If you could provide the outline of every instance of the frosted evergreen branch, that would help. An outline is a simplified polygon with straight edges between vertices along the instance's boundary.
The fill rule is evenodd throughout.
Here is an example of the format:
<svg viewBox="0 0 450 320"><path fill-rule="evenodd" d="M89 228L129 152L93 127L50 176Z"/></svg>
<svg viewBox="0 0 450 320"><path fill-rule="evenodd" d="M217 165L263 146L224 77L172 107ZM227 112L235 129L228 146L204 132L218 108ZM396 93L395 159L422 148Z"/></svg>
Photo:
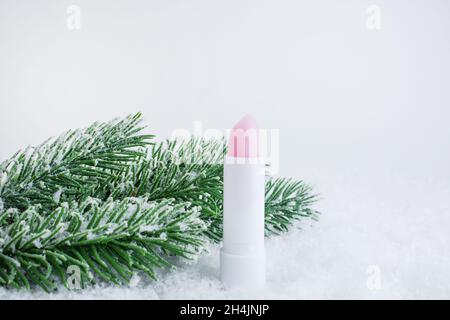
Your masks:
<svg viewBox="0 0 450 320"><path fill-rule="evenodd" d="M185 259L193 259L203 250L205 241L203 234L207 226L199 217L198 209L187 203L178 203L171 199L159 201L150 201L146 197L126 198L120 201L108 200L104 202L93 198L89 198L79 203L63 204L47 215L39 206L33 206L20 213L15 209L6 210L0 213L0 285L18 288L28 288L35 283L47 291L55 289L58 280L67 286L67 269L76 266L80 272L81 287L100 279L117 284L128 283L135 272L142 272L156 280L156 268L170 268L171 264L167 260L168 255L181 257Z"/></svg>
<svg viewBox="0 0 450 320"><path fill-rule="evenodd" d="M207 236L215 241L220 241L222 237L222 219L223 163L226 152L226 146L223 140L193 138L186 140L170 140L161 142L154 145L150 153L150 160L142 162L131 170L126 179L129 183L129 188L125 195L142 192L149 195L150 199L154 200L172 197L180 201L188 201L200 207L202 219L209 223L209 227L206 231ZM304 219L318 220L319 212L311 208L317 200L317 195L313 193L312 187L302 181L296 181L291 179L267 177L266 182L265 213L265 230L267 236L278 234L288 230L294 221Z"/></svg>
<svg viewBox="0 0 450 320"><path fill-rule="evenodd" d="M169 256L193 258L204 248L205 236L214 242L222 239L222 217L223 163L226 150L224 140L189 139L185 141L175 140L164 141L150 147L153 136L140 134L142 128L138 126L141 115L137 114L120 121L116 120L108 123L97 123L84 130L73 130L36 148L18 152L15 156L0 165L0 285L19 288L37 284L49 291L53 289L58 280L67 285L67 268L73 266L80 268L81 283L85 285L99 279L118 284L127 283L134 272L141 271L154 278L156 269L170 267ZM311 208L317 199L310 187L302 181L280 178L266 177L265 229L268 236L287 231L294 220L318 218L318 212Z"/></svg>
<svg viewBox="0 0 450 320"><path fill-rule="evenodd" d="M37 147L30 147L18 152L10 159L0 164L0 202L5 209L12 208L26 209L29 205L38 204L50 208L57 206L59 202L81 199L93 194L108 178L116 176L139 158L145 155L146 148L154 136L141 134L142 127L138 127L141 120L141 114L137 113L120 120L115 120L104 123L96 123L85 129L71 130L56 138L50 139Z"/></svg>
<svg viewBox="0 0 450 320"><path fill-rule="evenodd" d="M158 143L151 147L148 157L130 165L127 170L123 172L118 176L110 178L104 189L95 196L102 198L110 196L116 199L132 196L146 195L152 200L160 200L168 197L174 198L178 201L187 201L201 208L202 219L212 223L206 232L211 238L215 238L218 232L214 230L218 227L213 218L221 214L223 157L225 150L223 141L217 140L190 139L185 141L175 140L169 140Z"/></svg>
<svg viewBox="0 0 450 320"><path fill-rule="evenodd" d="M294 221L304 219L311 219L317 221L320 213L311 207L318 201L317 195L313 192L312 187L303 181L297 181L287 178L271 178L266 182L265 199L265 227L266 235L276 235L289 230Z"/></svg>
<svg viewBox="0 0 450 320"><path fill-rule="evenodd" d="M225 140L213 139L192 138L187 140L168 140L153 146L151 151L150 172L148 187L147 191L151 199L155 200L170 196L182 201L188 201L202 208L201 216L210 226L205 232L208 237L216 242L221 240L222 220L223 163L226 152Z"/></svg>

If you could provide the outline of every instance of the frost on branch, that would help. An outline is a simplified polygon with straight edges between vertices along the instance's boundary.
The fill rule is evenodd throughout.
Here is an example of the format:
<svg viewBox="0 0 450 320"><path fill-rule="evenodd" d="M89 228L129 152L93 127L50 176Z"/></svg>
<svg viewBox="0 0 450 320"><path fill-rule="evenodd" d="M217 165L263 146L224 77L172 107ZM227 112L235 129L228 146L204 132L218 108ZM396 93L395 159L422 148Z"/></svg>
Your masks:
<svg viewBox="0 0 450 320"><path fill-rule="evenodd" d="M86 129L70 131L37 147L29 147L0 164L0 286L21 288L36 284L48 291L54 289L56 281L66 284L66 269L72 266L80 268L82 285L100 280L117 284L128 283L136 272L144 273L154 279L158 268L171 268L172 256L193 261L205 247L205 241L220 241L222 234L223 159L227 149L223 140L194 138L183 141L170 140L151 145L152 135L141 135L140 113L121 120L94 124ZM295 219L316 219L318 213L310 207L317 200L310 187L303 182L280 178L269 178L266 182L266 236L287 231Z"/></svg>
<svg viewBox="0 0 450 320"><path fill-rule="evenodd" d="M13 287L29 286L34 283L49 291L55 287L55 277L59 277L62 283L66 283L66 275L60 270L65 270L71 265L79 265L82 269L85 284L101 279L117 283L128 283L135 272L143 272L152 278L156 278L156 269L171 267L167 256L178 256L189 259L193 259L202 252L206 240L203 235L207 225L198 217L198 211L187 203L177 203L170 199L150 203L146 197L135 197L117 201L110 199L105 202L90 198L80 203L73 203L56 208L49 215L45 214L37 207L31 207L19 214L11 216L6 210L0 214L0 222L8 218L13 220L9 225L0 229L0 283ZM95 274L94 280L89 277L89 273Z"/></svg>
<svg viewBox="0 0 450 320"><path fill-rule="evenodd" d="M29 206L38 203L51 209L55 207L61 199L61 190L64 190L64 201L79 200L87 196L95 196L98 189L102 187L108 179L122 172L138 159L146 155L144 149L150 142L153 136L140 134L142 128L139 124L141 120L141 113L119 120L115 120L104 123L96 123L84 129L71 130L55 138L51 138L39 146L35 147L28 147L18 152L11 158L0 164L0 196L3 200L5 208L16 207L24 210Z"/></svg>

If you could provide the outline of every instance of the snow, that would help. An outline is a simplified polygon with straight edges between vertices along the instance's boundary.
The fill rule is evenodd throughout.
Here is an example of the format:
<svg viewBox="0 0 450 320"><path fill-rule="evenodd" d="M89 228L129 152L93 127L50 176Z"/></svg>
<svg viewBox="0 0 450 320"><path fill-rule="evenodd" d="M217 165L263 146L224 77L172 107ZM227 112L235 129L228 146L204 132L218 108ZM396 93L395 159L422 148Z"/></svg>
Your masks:
<svg viewBox="0 0 450 320"><path fill-rule="evenodd" d="M59 204L63 190L64 189L60 188L53 194L53 201L58 204Z"/></svg>
<svg viewBox="0 0 450 320"><path fill-rule="evenodd" d="M162 232L159 237L161 240L167 240L167 234L164 232Z"/></svg>
<svg viewBox="0 0 450 320"><path fill-rule="evenodd" d="M6 172L0 172L0 191L1 191L8 180L8 176Z"/></svg>
<svg viewBox="0 0 450 320"><path fill-rule="evenodd" d="M321 193L321 200L317 207L322 213L319 223L307 224L301 223L286 234L266 240L268 285L264 291L250 292L235 290L225 290L218 279L219 273L219 245L212 245L207 253L194 263L178 265L176 271L159 272L160 282L153 282L143 275L135 276L130 286L121 288L104 284L81 291L69 291L61 287L57 293L47 294L36 288L30 292L0 289L0 299L218 299L241 298L292 299L333 298L372 299L413 299L450 298L450 256L448 252L450 216L450 178L444 175L431 177L394 174L376 175L362 175L344 173L335 176L324 174L307 177L315 183L315 189Z"/></svg>
<svg viewBox="0 0 450 320"><path fill-rule="evenodd" d="M159 229L159 226L153 225L142 225L144 226L140 226L139 231L139 233L150 232L155 231Z"/></svg>
<svg viewBox="0 0 450 320"><path fill-rule="evenodd" d="M39 238L33 241L33 245L37 248L41 248L42 246L41 238L40 240Z"/></svg>

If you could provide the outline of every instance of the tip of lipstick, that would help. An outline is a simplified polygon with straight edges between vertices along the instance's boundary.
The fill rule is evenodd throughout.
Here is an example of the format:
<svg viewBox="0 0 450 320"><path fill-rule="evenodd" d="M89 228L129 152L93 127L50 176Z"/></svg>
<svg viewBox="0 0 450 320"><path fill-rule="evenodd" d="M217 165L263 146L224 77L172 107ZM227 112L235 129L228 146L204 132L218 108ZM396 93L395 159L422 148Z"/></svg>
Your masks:
<svg viewBox="0 0 450 320"><path fill-rule="evenodd" d="M232 130L230 135L230 139L228 145L228 156L236 157L249 158L259 157L258 142L258 126L256 121L251 115L247 114L234 126Z"/></svg>
<svg viewBox="0 0 450 320"><path fill-rule="evenodd" d="M247 114L239 120L233 128L233 129L252 130L250 129L257 130L258 128L258 126L256 121L254 117L249 114Z"/></svg>

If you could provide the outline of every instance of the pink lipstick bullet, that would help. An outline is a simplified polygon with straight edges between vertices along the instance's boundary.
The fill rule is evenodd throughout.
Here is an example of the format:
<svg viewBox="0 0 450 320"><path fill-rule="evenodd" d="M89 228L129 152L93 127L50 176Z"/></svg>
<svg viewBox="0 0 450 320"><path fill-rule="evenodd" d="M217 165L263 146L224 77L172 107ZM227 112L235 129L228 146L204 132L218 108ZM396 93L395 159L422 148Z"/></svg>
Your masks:
<svg viewBox="0 0 450 320"><path fill-rule="evenodd" d="M265 259L264 236L264 203L265 189L264 162L259 153L259 145L258 128L256 122L251 116L247 115L236 124L231 133L224 165L224 201L223 244L220 257L221 269L221 279L226 287L236 287L254 289L263 287L265 283Z"/></svg>

